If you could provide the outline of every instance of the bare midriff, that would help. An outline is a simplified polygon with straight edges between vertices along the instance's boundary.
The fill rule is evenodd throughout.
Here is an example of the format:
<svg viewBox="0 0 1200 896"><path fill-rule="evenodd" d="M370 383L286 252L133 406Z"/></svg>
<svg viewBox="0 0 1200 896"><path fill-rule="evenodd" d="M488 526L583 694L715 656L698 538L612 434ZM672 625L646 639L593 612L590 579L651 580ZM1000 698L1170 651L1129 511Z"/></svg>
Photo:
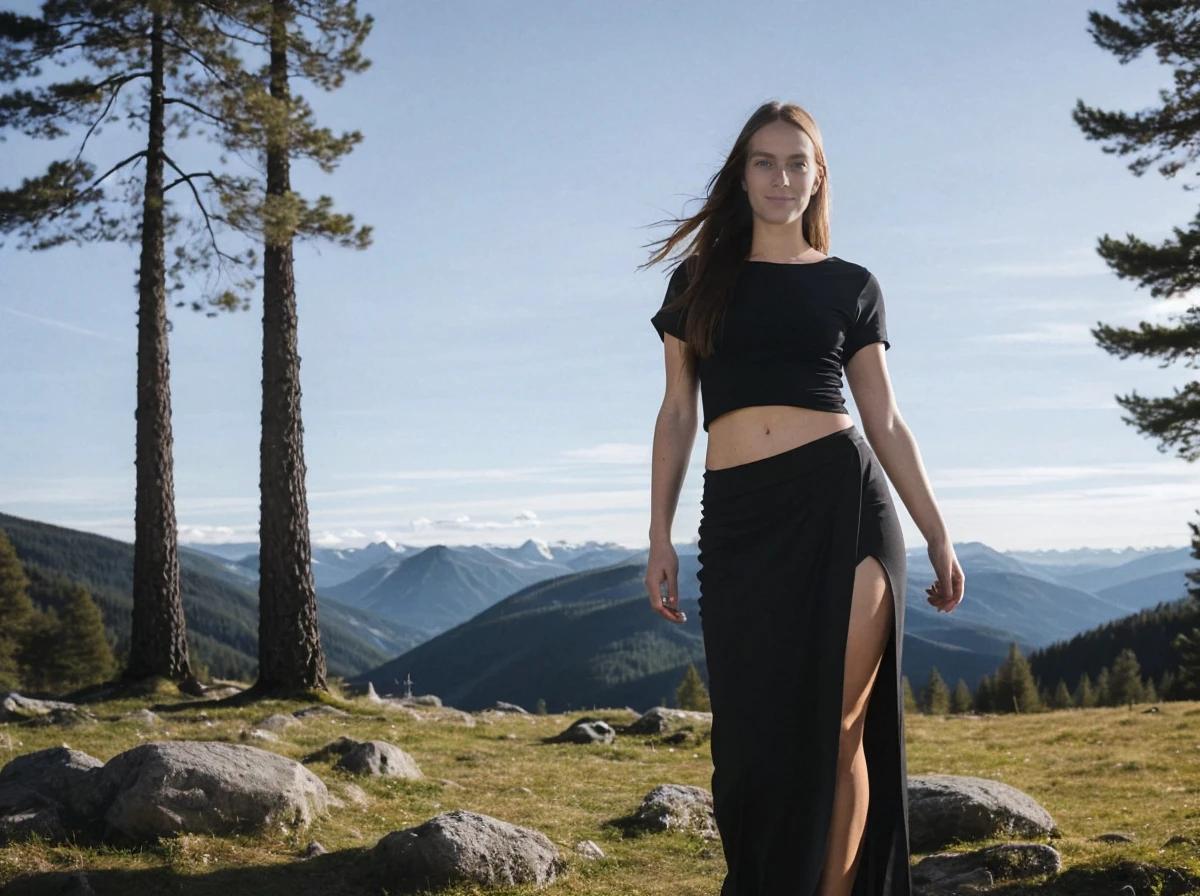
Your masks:
<svg viewBox="0 0 1200 896"><path fill-rule="evenodd" d="M709 424L705 467L711 471L750 462L774 455L854 425L849 413L825 411L788 405L759 405L734 409L721 415Z"/></svg>

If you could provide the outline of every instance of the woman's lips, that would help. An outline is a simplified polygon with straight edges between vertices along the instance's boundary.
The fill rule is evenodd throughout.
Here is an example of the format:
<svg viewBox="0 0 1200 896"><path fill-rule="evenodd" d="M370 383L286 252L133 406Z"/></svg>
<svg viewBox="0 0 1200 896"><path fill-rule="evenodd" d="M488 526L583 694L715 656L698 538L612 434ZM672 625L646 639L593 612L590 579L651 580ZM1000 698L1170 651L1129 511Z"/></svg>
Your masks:
<svg viewBox="0 0 1200 896"><path fill-rule="evenodd" d="M767 197L768 200L773 201L792 201L792 197Z"/></svg>

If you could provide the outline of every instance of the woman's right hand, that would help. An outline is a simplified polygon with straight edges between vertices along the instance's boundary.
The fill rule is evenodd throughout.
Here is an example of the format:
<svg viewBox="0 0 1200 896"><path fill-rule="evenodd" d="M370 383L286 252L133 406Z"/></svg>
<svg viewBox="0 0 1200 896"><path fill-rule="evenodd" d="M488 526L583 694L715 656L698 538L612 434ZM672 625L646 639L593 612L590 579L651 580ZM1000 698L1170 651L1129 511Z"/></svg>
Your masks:
<svg viewBox="0 0 1200 896"><path fill-rule="evenodd" d="M661 543L651 542L649 558L645 582L652 609L669 621L679 623L686 622L687 617L679 608L678 579L678 557L673 545L668 542ZM661 585L665 579L667 586L667 598L662 598Z"/></svg>

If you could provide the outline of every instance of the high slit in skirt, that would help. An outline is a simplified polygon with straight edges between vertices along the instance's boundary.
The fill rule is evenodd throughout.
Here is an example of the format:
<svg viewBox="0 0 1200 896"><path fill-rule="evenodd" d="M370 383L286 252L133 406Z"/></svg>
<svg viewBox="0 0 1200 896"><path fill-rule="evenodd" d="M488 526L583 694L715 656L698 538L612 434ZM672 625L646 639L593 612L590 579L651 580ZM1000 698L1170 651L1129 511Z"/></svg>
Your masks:
<svg viewBox="0 0 1200 896"><path fill-rule="evenodd" d="M869 809L852 896L911 896L911 884L901 659L906 568L902 531L881 466L861 431L853 425L776 454L732 467L705 470L698 547L699 606L712 708L711 748L714 813L728 869L719 896L814 896L828 849L838 762L844 668L855 568L868 554L880 561L890 585L893 622L868 703L862 736L869 775Z"/></svg>

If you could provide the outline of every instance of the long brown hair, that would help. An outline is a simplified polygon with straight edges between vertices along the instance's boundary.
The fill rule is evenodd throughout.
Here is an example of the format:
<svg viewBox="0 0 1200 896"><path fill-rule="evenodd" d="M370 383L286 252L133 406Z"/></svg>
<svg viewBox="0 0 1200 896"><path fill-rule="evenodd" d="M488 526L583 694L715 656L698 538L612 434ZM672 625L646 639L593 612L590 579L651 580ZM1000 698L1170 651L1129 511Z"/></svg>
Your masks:
<svg viewBox="0 0 1200 896"><path fill-rule="evenodd" d="M820 130L811 115L799 105L772 100L760 105L745 123L723 165L709 181L706 202L697 213L687 218L668 218L665 222L677 225L670 235L649 245L662 244L638 270L657 264L691 233L699 230L677 264L687 264L688 284L666 307L671 310L687 309L684 341L694 356L709 357L715 347L716 328L729 300L740 266L750 251L753 233L753 214L746 192L741 188L751 136L761 127L775 121L786 121L806 133L813 143L820 181L802 216L802 231L807 243L826 254L829 246L829 177Z"/></svg>

